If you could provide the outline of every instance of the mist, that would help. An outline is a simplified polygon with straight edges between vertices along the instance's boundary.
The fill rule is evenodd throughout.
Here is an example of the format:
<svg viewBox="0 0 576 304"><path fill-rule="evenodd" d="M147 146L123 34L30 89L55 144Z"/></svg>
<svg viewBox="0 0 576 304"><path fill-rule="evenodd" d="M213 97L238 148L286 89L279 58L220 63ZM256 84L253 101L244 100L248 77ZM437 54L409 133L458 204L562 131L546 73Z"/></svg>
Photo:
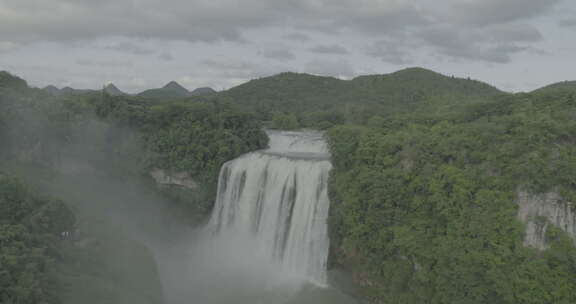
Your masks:
<svg viewBox="0 0 576 304"><path fill-rule="evenodd" d="M158 276L158 286L153 286L161 295L163 303L172 304L197 303L270 303L354 303L352 299L336 289L312 284L302 277L282 271L282 266L260 250L263 242L248 234L216 234L206 226L208 218L194 221L195 215L177 214L174 210L172 201L158 191L158 186L142 169L144 160L133 155L145 155L140 133L136 130L92 117L80 116L67 119L68 127L63 127L46 114L45 107L57 105L48 103L40 106L25 107L15 111L5 127L10 148L4 158L16 160L6 164L4 169L15 172L46 194L65 201L77 216L77 232L70 248L88 256L97 256L115 277L120 276L127 282L138 279L144 281L143 285L156 285L155 272ZM151 255L152 262L138 257L138 262L131 262L133 250L139 251L143 256ZM67 296L70 303L86 296L72 289ZM124 303L139 303L132 295L120 295ZM143 265L152 268L141 278ZM141 286L135 286L132 294L141 292ZM79 265L80 269L88 269L91 265Z"/></svg>

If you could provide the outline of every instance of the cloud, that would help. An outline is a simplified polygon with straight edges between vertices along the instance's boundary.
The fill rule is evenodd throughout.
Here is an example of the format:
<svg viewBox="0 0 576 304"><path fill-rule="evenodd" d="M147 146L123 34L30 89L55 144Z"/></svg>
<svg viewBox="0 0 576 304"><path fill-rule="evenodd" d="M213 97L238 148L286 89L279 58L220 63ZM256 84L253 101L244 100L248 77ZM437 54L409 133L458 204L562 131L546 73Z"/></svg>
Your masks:
<svg viewBox="0 0 576 304"><path fill-rule="evenodd" d="M497 25L480 29L463 29L454 27L440 26L428 28L417 33L421 46L429 48L437 55L453 59L464 59L476 61L482 61L494 63L506 63L510 62L514 54L526 51L536 50L529 44L543 39L541 32L530 26L514 24L509 25Z"/></svg>
<svg viewBox="0 0 576 304"><path fill-rule="evenodd" d="M116 51L130 54L135 55L148 55L153 54L156 52L155 51L138 45L134 43L128 42L121 42L112 45L106 46L105 45L104 49Z"/></svg>
<svg viewBox="0 0 576 304"><path fill-rule="evenodd" d="M20 45L11 41L0 41L0 53L5 53L16 50L17 49L21 46Z"/></svg>
<svg viewBox="0 0 576 304"><path fill-rule="evenodd" d="M559 22L559 25L563 27L576 27L576 19L564 19Z"/></svg>
<svg viewBox="0 0 576 304"><path fill-rule="evenodd" d="M160 2L153 0L134 1L130 0L79 1L67 0L0 0L0 36L9 37L23 41L40 41L44 40L59 41L80 40L114 36L196 41L238 40L241 36L240 29L259 27L272 22L275 18L267 12L268 5L254 0L251 5L245 5L233 0L199 0L192 3L184 0L169 0Z"/></svg>
<svg viewBox="0 0 576 304"><path fill-rule="evenodd" d="M290 33L282 36L282 38L294 41L302 42L306 42L310 40L310 38L308 35L301 33Z"/></svg>
<svg viewBox="0 0 576 304"><path fill-rule="evenodd" d="M76 60L76 64L80 65L81 66L88 66L106 68L120 68L131 67L134 65L130 62L125 61L105 60L97 60L81 58Z"/></svg>
<svg viewBox="0 0 576 304"><path fill-rule="evenodd" d="M170 53L166 52L163 52L159 54L158 58L164 61L170 61L174 60L174 58Z"/></svg>
<svg viewBox="0 0 576 304"><path fill-rule="evenodd" d="M234 0L166 0L161 2L154 0L106 0L102 1L72 0L2 0L0 4L0 36L31 42L44 40L59 41L80 40L114 36L194 41L242 40L244 30L274 27L303 28L321 30L351 29L376 33L391 31L425 23L426 19L417 6L395 0L359 0L355 1L339 0L271 0L267 1L253 0L238 1ZM304 36L292 34L285 38L305 40Z"/></svg>
<svg viewBox="0 0 576 304"><path fill-rule="evenodd" d="M345 48L339 45L317 45L317 46L307 49L310 51L316 53L324 54L343 55L349 54L349 51Z"/></svg>
<svg viewBox="0 0 576 304"><path fill-rule="evenodd" d="M541 41L543 37L539 30L529 25L521 24L513 25L495 26L489 28L486 32L486 36L499 42L534 42Z"/></svg>
<svg viewBox="0 0 576 304"><path fill-rule="evenodd" d="M318 75L328 76L332 76L344 78L349 78L355 76L355 72L349 62L340 60L315 59L307 63L304 69L304 72L313 74Z"/></svg>
<svg viewBox="0 0 576 304"><path fill-rule="evenodd" d="M518 41L527 44L543 39L537 29L521 25L530 19L550 12L560 0L452 0L440 1L412 0L408 1L394 0L243 0L164 0L103 0L99 1L77 0L0 0L0 38L17 43L26 43L42 41L53 41L68 42L110 37L122 37L153 40L160 44L162 40L197 42L244 41L246 33L250 31L282 29L286 33L280 38L304 43L309 41L317 34L360 35L378 41L386 40L394 44L403 44L405 40L417 40L432 50L442 50L438 54L446 56L450 54L469 54L471 58L492 60L497 58L500 63L505 56L484 55L493 52L513 53L529 45L517 45ZM448 51L430 39L424 39L428 30L442 28L454 28L458 37L449 41L452 47L457 46L464 49ZM128 41L107 47L111 49L135 55L147 55L155 53L153 49L147 49ZM370 51L389 62L404 62L407 56L396 54L398 47L388 46L383 49ZM294 58L288 51L268 50L260 54L267 58L287 61ZM342 49L320 45L310 51L326 54L345 54ZM471 51L465 42L470 42L465 36L480 37L482 41L473 45L482 47L481 51ZM506 42L507 37L512 37L513 42Z"/></svg>
<svg viewBox="0 0 576 304"><path fill-rule="evenodd" d="M296 58L295 54L291 51L287 49L270 49L268 50L262 51L261 54L264 58L282 61L288 61L293 60Z"/></svg>
<svg viewBox="0 0 576 304"><path fill-rule="evenodd" d="M459 23L475 26L486 26L500 24L504 24L517 21L529 19L549 12L561 0L485 0L463 1L453 0L452 11L448 11L451 15L450 19Z"/></svg>
<svg viewBox="0 0 576 304"><path fill-rule="evenodd" d="M393 41L380 40L374 43L367 48L366 54L373 57L380 59L382 61L387 63L399 65L411 63L413 61L412 54L409 49L404 45L400 45Z"/></svg>
<svg viewBox="0 0 576 304"><path fill-rule="evenodd" d="M221 79L227 79L231 82L237 83L251 79L266 76L268 76L290 70L286 66L280 65L256 63L254 62L236 59L222 59L220 60L208 59L200 62L200 65L206 68L199 71L200 72L211 77L215 77Z"/></svg>

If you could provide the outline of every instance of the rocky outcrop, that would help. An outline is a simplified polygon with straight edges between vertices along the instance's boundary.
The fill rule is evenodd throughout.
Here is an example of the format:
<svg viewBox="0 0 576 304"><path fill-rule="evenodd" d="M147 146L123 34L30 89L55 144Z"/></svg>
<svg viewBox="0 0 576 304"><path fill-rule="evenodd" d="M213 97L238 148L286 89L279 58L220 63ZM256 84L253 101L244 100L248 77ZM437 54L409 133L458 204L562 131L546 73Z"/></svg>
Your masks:
<svg viewBox="0 0 576 304"><path fill-rule="evenodd" d="M519 206L518 213L519 219L526 223L526 228L524 241L524 245L544 250L548 247L546 235L550 225L553 225L569 234L572 237L576 239L576 214L574 210L574 204L565 200L556 192L551 192L540 194L534 194L524 191L518 191L517 196L517 202Z"/></svg>
<svg viewBox="0 0 576 304"><path fill-rule="evenodd" d="M154 169L149 173L158 185L174 185L183 187L192 190L198 189L198 184L193 180L187 172L168 172L167 170L159 169Z"/></svg>

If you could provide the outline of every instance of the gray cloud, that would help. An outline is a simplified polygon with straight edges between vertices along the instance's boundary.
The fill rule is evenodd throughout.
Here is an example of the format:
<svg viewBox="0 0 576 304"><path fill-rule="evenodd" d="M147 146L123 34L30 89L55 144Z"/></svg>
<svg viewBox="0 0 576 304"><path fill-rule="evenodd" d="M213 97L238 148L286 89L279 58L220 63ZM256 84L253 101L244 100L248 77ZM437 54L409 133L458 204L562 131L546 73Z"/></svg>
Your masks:
<svg viewBox="0 0 576 304"><path fill-rule="evenodd" d="M125 61L107 60L97 60L82 58L76 60L76 64L83 66L101 67L104 68L120 68L131 67L134 65L130 62Z"/></svg>
<svg viewBox="0 0 576 304"><path fill-rule="evenodd" d="M310 40L310 38L309 36L302 33L291 33L281 36L285 39L301 42L306 42Z"/></svg>
<svg viewBox="0 0 576 304"><path fill-rule="evenodd" d="M316 53L325 54L344 55L349 53L349 51L345 48L339 45L317 45L317 46L310 48L309 51Z"/></svg>
<svg viewBox="0 0 576 304"><path fill-rule="evenodd" d="M290 70L286 66L265 64L259 64L254 62L234 59L228 59L218 60L209 59L201 61L200 64L207 69L201 71L211 76L222 79L229 79L231 83L235 82L238 83L246 80L275 74Z"/></svg>
<svg viewBox="0 0 576 304"><path fill-rule="evenodd" d="M463 24L468 24L476 26L485 26L499 24L503 24L531 18L545 13L551 10L560 0L478 0L474 1L459 1L454 3L451 19Z"/></svg>
<svg viewBox="0 0 576 304"><path fill-rule="evenodd" d="M90 39L100 37L116 36L198 41L235 40L241 39L240 29L257 27L272 22L274 17L267 13L267 5L255 2L250 5L238 5L237 1L230 0L196 1L192 4L184 0L171 0L159 2L152 0L131 1L131 0L106 1L38 0L5 0L0 3L0 35L23 41L32 41L51 40L62 41Z"/></svg>
<svg viewBox="0 0 576 304"><path fill-rule="evenodd" d="M122 42L107 46L104 47L104 49L127 53L134 55L148 55L153 54L156 52L155 51L138 45L134 43L123 41L125 42Z"/></svg>
<svg viewBox="0 0 576 304"><path fill-rule="evenodd" d="M498 58L497 62L505 62L505 56L486 56L482 54L500 51L511 55L524 46L512 47L517 42L530 43L543 39L537 29L516 25L517 28L498 27L524 21L549 11L561 0L449 0L433 3L422 0L403 1L395 0L271 0L267 1L247 0L240 2L236 0L168 0L159 2L155 0L103 0L99 1L77 0L0 0L0 36L7 40L15 42L56 41L73 41L107 37L151 38L162 40L183 40L192 42L243 41L247 30L278 29L299 30L280 36L284 39L306 43L315 32L332 33L354 32L371 37L376 40L391 40L394 44L404 44L397 39L418 39L423 37L429 29L444 27L458 29L460 37L448 41L451 47L464 47L464 49L448 51L430 39L419 39L429 47L441 50L440 55L459 54L469 54L472 58L489 60ZM405 56L394 53L397 48L389 46L382 50L373 49L370 53L390 62L406 62ZM154 51L126 42L108 48L137 55L149 55ZM265 58L281 60L291 60L290 52L273 50L262 53ZM471 51L464 36L481 36L482 51ZM319 46L310 50L326 54L345 53L341 50ZM505 41L512 36L512 42ZM490 45L489 38L494 40Z"/></svg>
<svg viewBox="0 0 576 304"><path fill-rule="evenodd" d="M355 72L353 68L348 61L336 60L315 59L307 63L304 69L304 72L313 74L317 75L330 76L349 78L355 76Z"/></svg>
<svg viewBox="0 0 576 304"><path fill-rule="evenodd" d="M166 52L163 52L159 54L158 58L164 61L170 61L174 60L174 58L170 53Z"/></svg>
<svg viewBox="0 0 576 304"><path fill-rule="evenodd" d="M563 27L576 27L576 19L564 19L559 22L559 25Z"/></svg>
<svg viewBox="0 0 576 304"><path fill-rule="evenodd" d="M517 45L515 40L501 41L496 37L486 36L485 32L472 32L457 30L450 28L433 28L420 32L419 37L428 46L434 49L439 54L443 56L458 59L463 59L492 62L497 63L508 63L511 59L511 55L528 49L528 47Z"/></svg>
<svg viewBox="0 0 576 304"><path fill-rule="evenodd" d="M373 57L377 58L384 62L399 65L411 63L413 61L412 54L409 49L409 48L403 45L400 45L393 41L380 40L376 42L367 48L366 54Z"/></svg>
<svg viewBox="0 0 576 304"><path fill-rule="evenodd" d="M296 58L295 54L291 51L287 49L271 49L263 51L262 50L261 54L264 58L277 60L282 61L288 61L293 60Z"/></svg>
<svg viewBox="0 0 576 304"><path fill-rule="evenodd" d="M80 1L64 0L5 0L0 2L0 35L24 41L55 40L59 41L78 40L114 36L196 41L242 40L243 30L274 26L286 26L320 30L336 30L346 28L377 33L388 32L425 23L426 19L416 6L393 0L361 0L357 1L335 0L274 0L266 1L248 0L241 3L236 0L199 0L192 2L185 0L168 0L160 2L154 0ZM295 35L290 36L297 39Z"/></svg>
<svg viewBox="0 0 576 304"><path fill-rule="evenodd" d="M487 37L496 41L501 42L536 42L543 39L542 33L532 26L528 25L506 25L504 26L495 26L488 29L486 33Z"/></svg>
<svg viewBox="0 0 576 304"><path fill-rule="evenodd" d="M13 51L19 48L20 46L19 44L9 41L0 41L0 53L3 53Z"/></svg>

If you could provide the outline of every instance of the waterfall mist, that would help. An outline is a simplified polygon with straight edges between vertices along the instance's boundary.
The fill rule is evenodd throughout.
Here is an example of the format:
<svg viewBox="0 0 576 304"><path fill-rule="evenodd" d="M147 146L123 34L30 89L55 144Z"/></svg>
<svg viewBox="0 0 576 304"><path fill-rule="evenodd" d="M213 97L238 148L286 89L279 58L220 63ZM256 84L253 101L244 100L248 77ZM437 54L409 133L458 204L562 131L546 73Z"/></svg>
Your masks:
<svg viewBox="0 0 576 304"><path fill-rule="evenodd" d="M352 303L350 299L327 286L326 264L329 244L327 233L327 220L329 204L327 192L327 182L331 166L326 144L320 132L291 132L269 131L270 147L266 150L249 153L227 163L221 168L217 199L209 222L204 228L196 232L188 252L187 272L193 274L180 286L184 290L189 290L195 303Z"/></svg>
<svg viewBox="0 0 576 304"><path fill-rule="evenodd" d="M268 132L270 139L270 149L249 153L227 163L222 168L217 200L212 216L205 226L195 229L176 219L162 207L170 203L147 185L112 179L101 171L107 168L106 162L100 162L101 167L94 167L92 159L106 159L101 153L81 150L77 157L61 157L59 164L62 174L43 179L34 171L27 175L31 180L42 179L47 191L62 199L75 203L81 222L93 222L96 229L106 229L107 233L120 235L145 245L153 255L159 272L165 304L258 304L313 304L356 303L336 289L327 287L326 270L326 259L328 252L328 240L326 232L326 219L329 205L326 188L330 164L326 144L319 132ZM90 128L105 128L100 124L92 124Z"/></svg>

